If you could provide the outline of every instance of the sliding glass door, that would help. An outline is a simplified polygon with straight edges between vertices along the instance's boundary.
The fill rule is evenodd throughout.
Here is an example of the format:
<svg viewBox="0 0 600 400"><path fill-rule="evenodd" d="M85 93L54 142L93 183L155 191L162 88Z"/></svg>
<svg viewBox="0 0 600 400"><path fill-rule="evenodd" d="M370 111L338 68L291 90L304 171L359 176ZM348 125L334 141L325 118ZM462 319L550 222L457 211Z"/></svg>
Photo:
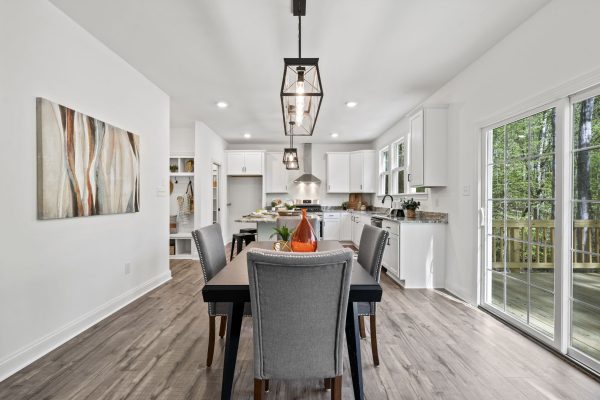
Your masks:
<svg viewBox="0 0 600 400"><path fill-rule="evenodd" d="M571 203L572 219L571 252L572 250L571 277L572 288L570 300L571 318L570 353L583 362L597 368L600 362L600 96L584 95L573 98L572 105L572 199Z"/></svg>
<svg viewBox="0 0 600 400"><path fill-rule="evenodd" d="M488 131L487 166L487 217L486 230L487 254L485 274L484 302L512 322L519 324L544 338L550 340L554 337L555 273L557 266L555 251L555 162L556 108L549 108L536 113L502 125Z"/></svg>
<svg viewBox="0 0 600 400"><path fill-rule="evenodd" d="M482 189L483 235L481 306L525 332L600 373L600 87L567 98L484 129Z"/></svg>

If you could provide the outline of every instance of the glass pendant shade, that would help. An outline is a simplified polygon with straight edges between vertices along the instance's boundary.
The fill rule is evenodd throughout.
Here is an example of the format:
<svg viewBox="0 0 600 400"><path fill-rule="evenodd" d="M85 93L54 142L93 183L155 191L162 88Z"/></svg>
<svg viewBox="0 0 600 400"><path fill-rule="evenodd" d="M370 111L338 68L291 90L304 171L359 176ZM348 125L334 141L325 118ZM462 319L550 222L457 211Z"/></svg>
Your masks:
<svg viewBox="0 0 600 400"><path fill-rule="evenodd" d="M292 135L299 136L312 136L320 108L323 94L318 64L318 58L284 58L284 72L280 96L281 102L284 126L286 136ZM293 134L291 130L291 125L295 125Z"/></svg>
<svg viewBox="0 0 600 400"><path fill-rule="evenodd" d="M297 150L296 148L284 148L283 162L288 170L294 170L299 169L299 163L298 159Z"/></svg>
<svg viewBox="0 0 600 400"><path fill-rule="evenodd" d="M306 209L302 209L302 217L300 222L294 231L291 240L291 247L293 252L315 252L317 249L317 239L314 230L307 217Z"/></svg>

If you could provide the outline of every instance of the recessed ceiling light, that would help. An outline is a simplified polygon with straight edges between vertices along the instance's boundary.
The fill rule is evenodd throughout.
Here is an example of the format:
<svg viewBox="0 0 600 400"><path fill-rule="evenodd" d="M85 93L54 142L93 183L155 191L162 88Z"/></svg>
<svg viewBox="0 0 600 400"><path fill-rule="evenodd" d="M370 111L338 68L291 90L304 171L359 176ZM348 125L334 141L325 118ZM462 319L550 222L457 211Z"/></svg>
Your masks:
<svg viewBox="0 0 600 400"><path fill-rule="evenodd" d="M339 134L334 132L333 134L332 132L330 136L333 138L337 138L339 135Z"/></svg>
<svg viewBox="0 0 600 400"><path fill-rule="evenodd" d="M357 106L359 104L355 101L349 101L344 104L349 108L353 108Z"/></svg>
<svg viewBox="0 0 600 400"><path fill-rule="evenodd" d="M244 133L243 137L246 139L247 139L251 138L251 134L249 133Z"/></svg>
<svg viewBox="0 0 600 400"><path fill-rule="evenodd" d="M217 107L220 108L226 108L228 107L228 103L224 101L218 101L216 104Z"/></svg>

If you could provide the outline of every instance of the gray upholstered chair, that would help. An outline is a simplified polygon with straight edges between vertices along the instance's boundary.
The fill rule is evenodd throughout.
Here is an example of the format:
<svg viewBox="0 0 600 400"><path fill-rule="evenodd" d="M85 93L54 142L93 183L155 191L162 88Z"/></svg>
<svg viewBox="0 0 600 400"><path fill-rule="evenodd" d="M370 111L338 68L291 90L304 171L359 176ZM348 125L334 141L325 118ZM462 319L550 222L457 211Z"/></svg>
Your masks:
<svg viewBox="0 0 600 400"><path fill-rule="evenodd" d="M348 249L306 254L276 252L268 250L252 249L247 254L247 259L253 322L254 352L254 399L260 399L269 379L306 379L319 378L331 383L331 399L341 399L341 388L343 365L344 332L352 267L353 252Z"/></svg>
<svg viewBox="0 0 600 400"><path fill-rule="evenodd" d="M357 262L364 268L375 278L377 282L380 282L380 278L383 254L389 235L388 231L369 225L365 225L362 231L359 248ZM376 302L368 303L364 302L357 304L359 319L360 336L364 338L366 337L364 317L369 316L370 322L371 344L373 359L375 366L379 366L379 359L377 345L376 316Z"/></svg>
<svg viewBox="0 0 600 400"><path fill-rule="evenodd" d="M225 249L223 241L221 228L219 224L213 224L192 232L192 236L196 245L198 252L205 284L207 282L220 272L227 264ZM220 324L219 335L222 339L225 333L229 303L218 303L212 302L208 303L209 325L209 339L207 355L207 366L211 366L213 358L215 341L215 329L216 317L220 316ZM251 309L249 304L245 304L244 313L247 317L251 315Z"/></svg>

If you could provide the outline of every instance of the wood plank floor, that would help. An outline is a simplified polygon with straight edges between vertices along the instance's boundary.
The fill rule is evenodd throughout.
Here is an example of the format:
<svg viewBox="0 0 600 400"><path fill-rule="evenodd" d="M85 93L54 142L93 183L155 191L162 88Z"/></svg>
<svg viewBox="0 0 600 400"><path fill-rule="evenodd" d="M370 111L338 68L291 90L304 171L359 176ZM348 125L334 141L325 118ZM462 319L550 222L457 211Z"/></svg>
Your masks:
<svg viewBox="0 0 600 400"><path fill-rule="evenodd" d="M362 342L366 399L596 399L600 398L600 384L547 351L481 311L431 290L403 290L383 276L384 298L378 309L379 344L381 364L377 369L373 366L368 339ZM172 261L173 280L116 313L0 384L0 399L215 399L219 397L224 340L217 340L213 368L205 368L208 320L206 306L201 300L202 276L198 262ZM252 320L244 319L234 389L236 399L252 399ZM329 399L329 394L322 389L320 381L303 382L272 382L268 399ZM343 399L353 399L350 376L345 373ZM345 359L345 372L349 368Z"/></svg>

